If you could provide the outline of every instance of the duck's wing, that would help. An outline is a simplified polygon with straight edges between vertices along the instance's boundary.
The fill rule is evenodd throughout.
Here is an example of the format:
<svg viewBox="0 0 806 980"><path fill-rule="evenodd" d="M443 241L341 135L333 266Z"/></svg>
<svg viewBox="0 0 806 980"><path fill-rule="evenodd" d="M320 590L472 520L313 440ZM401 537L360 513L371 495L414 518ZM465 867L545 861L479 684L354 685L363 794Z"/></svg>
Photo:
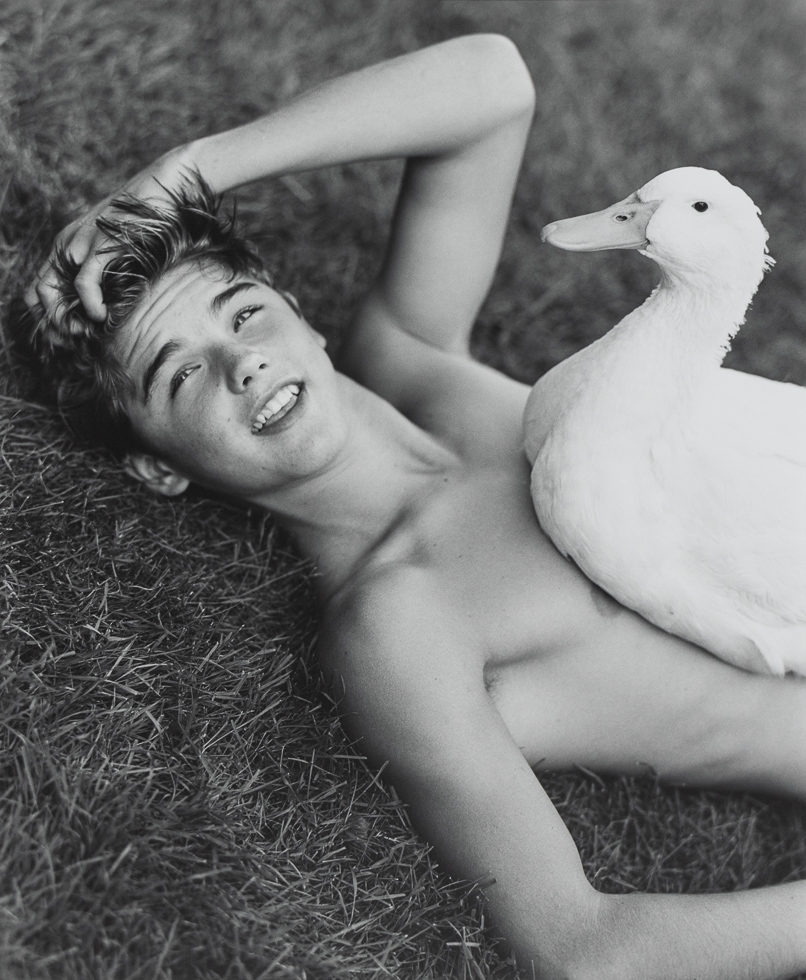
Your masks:
<svg viewBox="0 0 806 980"><path fill-rule="evenodd" d="M745 450L750 450L760 458L773 456L806 467L806 388L794 384L774 381L755 375L728 369L720 369L713 404L716 424L729 444Z"/></svg>
<svg viewBox="0 0 806 980"><path fill-rule="evenodd" d="M710 570L713 579L727 584L745 601L789 622L806 622L806 389L734 371L721 370L717 388L694 438L694 469L697 476L689 483L680 480L676 491L686 503L680 513L689 515L689 548Z"/></svg>

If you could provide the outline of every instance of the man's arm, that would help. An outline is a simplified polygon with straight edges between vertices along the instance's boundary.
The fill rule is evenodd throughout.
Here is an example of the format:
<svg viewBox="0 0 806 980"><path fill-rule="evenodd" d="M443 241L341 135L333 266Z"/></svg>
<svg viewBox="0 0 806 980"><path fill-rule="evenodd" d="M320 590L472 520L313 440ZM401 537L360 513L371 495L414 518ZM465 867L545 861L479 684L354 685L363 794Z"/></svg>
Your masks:
<svg viewBox="0 0 806 980"><path fill-rule="evenodd" d="M200 139L166 154L121 189L147 199L165 199L160 184L173 188L189 168L196 168L217 193L257 180L352 161L398 157L409 158L390 251L376 298L392 317L436 343L453 345L462 331L466 333L487 290L498 253L533 102L532 82L513 43L497 35L474 35L444 42L326 82L268 115L240 127ZM82 266L76 285L89 313L100 318L104 313L99 286L101 272L109 257L98 251L108 243L95 227L95 218L110 204L108 199L62 233L61 241ZM46 266L28 297L51 308L57 298L46 283Z"/></svg>
<svg viewBox="0 0 806 980"><path fill-rule="evenodd" d="M459 622L448 619L420 572L411 569L378 586L321 638L324 666L342 703L345 721L375 764L389 763L385 772L409 807L412 820L449 870L465 879L480 880L493 920L512 946L527 975L543 978L612 978L616 980L767 980L789 977L806 968L806 881L725 895L604 895L590 887L570 836L489 699L482 683L482 656L476 641Z"/></svg>
<svg viewBox="0 0 806 980"><path fill-rule="evenodd" d="M192 151L202 172L216 189L226 189L275 173L288 173L350 161L386 158L407 158L383 270L367 304L371 315L358 321L391 322L442 348L463 348L495 270L534 105L532 80L513 42L499 35L470 35L432 46L333 80L304 95L270 116L225 134L200 141Z"/></svg>

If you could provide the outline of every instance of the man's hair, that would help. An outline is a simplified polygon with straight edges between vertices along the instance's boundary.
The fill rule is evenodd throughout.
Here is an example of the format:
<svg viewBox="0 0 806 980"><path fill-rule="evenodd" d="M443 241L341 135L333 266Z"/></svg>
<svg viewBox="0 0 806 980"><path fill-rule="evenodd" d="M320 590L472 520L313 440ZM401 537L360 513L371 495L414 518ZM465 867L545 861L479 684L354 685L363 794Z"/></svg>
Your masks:
<svg viewBox="0 0 806 980"><path fill-rule="evenodd" d="M103 445L117 456L148 447L137 437L125 409L125 398L134 392L134 384L110 349L116 332L128 320L148 290L161 277L184 262L197 262L200 267L217 269L229 280L244 274L274 285L255 249L236 231L235 214L221 215L221 200L198 174L189 175L178 190L165 191L170 202L162 206L127 195L112 202L112 213L96 220L98 228L110 239L109 253L114 254L102 274L101 289L108 316L103 323L88 318L74 285L80 267L64 248L56 251L52 273L61 296L52 316L43 315L34 326L32 341L43 391L56 400L70 428L84 438Z"/></svg>

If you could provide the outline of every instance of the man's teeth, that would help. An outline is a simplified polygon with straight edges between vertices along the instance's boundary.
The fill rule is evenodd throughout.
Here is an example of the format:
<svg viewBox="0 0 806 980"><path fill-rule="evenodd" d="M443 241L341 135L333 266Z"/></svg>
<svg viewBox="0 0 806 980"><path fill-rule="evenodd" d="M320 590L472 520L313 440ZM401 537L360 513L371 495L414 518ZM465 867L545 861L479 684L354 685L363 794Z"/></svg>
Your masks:
<svg viewBox="0 0 806 980"><path fill-rule="evenodd" d="M292 401L298 398L300 390L300 385L291 383L281 388L261 410L256 417L251 428L252 433L257 433Z"/></svg>

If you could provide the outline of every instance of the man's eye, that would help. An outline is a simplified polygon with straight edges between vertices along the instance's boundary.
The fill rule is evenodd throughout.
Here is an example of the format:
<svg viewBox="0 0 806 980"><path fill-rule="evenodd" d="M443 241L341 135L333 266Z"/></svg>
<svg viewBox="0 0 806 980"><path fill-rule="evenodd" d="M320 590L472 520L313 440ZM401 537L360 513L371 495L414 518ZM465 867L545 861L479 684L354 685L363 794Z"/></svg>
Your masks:
<svg viewBox="0 0 806 980"><path fill-rule="evenodd" d="M174 398L179 388L183 383L197 367L187 367L177 372L172 378L170 386L170 397Z"/></svg>
<svg viewBox="0 0 806 980"><path fill-rule="evenodd" d="M241 310L234 316L233 325L236 334L240 328L246 320L247 320L257 311L262 307L259 306L252 306Z"/></svg>

